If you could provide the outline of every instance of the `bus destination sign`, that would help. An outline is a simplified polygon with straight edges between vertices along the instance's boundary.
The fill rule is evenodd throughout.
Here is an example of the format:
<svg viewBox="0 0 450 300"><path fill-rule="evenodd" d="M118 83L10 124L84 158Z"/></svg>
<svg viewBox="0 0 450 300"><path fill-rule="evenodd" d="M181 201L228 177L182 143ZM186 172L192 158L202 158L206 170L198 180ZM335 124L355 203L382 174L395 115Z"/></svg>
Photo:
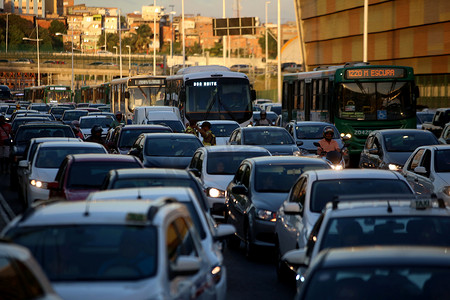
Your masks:
<svg viewBox="0 0 450 300"><path fill-rule="evenodd" d="M366 68L362 69L347 69L345 75L345 79L366 79L387 78L401 78L405 77L405 70L401 68Z"/></svg>
<svg viewBox="0 0 450 300"><path fill-rule="evenodd" d="M146 86L159 85L163 85L164 83L164 79L130 79L129 86Z"/></svg>
<svg viewBox="0 0 450 300"><path fill-rule="evenodd" d="M54 91L64 91L69 90L69 87L56 86L52 86L48 89Z"/></svg>

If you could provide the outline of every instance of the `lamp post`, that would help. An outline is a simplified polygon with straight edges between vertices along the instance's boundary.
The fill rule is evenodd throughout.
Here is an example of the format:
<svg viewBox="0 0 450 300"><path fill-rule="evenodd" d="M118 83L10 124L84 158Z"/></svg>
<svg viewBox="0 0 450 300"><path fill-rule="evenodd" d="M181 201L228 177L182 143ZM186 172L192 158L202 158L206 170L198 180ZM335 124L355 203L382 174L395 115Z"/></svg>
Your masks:
<svg viewBox="0 0 450 300"><path fill-rule="evenodd" d="M265 79L265 88L267 91L268 87L268 4L270 4L270 1L266 1L265 4L265 72L266 70Z"/></svg>
<svg viewBox="0 0 450 300"><path fill-rule="evenodd" d="M281 34L281 7L280 0L278 0L278 4L277 23L278 27L277 48L277 68L278 74L277 79L278 97L277 102L281 103L282 94L282 90L281 67L281 39L282 41Z"/></svg>
<svg viewBox="0 0 450 300"><path fill-rule="evenodd" d="M42 39L36 38L37 39L25 38L24 36L23 40L26 41L31 41L36 42L37 48L37 59L38 75L38 86L40 86L40 68L39 51L39 42L43 40Z"/></svg>
<svg viewBox="0 0 450 300"><path fill-rule="evenodd" d="M8 51L8 38L9 22L9 18L8 18L11 13L7 13L6 16L6 54Z"/></svg>
<svg viewBox="0 0 450 300"><path fill-rule="evenodd" d="M184 0L182 0L182 46L183 64L183 69L185 66L185 33L184 14Z"/></svg>
<svg viewBox="0 0 450 300"><path fill-rule="evenodd" d="M74 54L73 50L74 46L74 38L73 31L72 29L71 42L71 67L72 71L71 76L71 93L73 93L74 89ZM68 36L67 34L59 33L59 32L55 34L58 36Z"/></svg>
<svg viewBox="0 0 450 300"><path fill-rule="evenodd" d="M222 37L223 47L223 64L225 67L226 63L226 57L227 49L226 51L227 46L226 42L227 40L226 36L224 36ZM225 20L226 16L226 5L225 0L223 0L223 17Z"/></svg>
<svg viewBox="0 0 450 300"><path fill-rule="evenodd" d="M107 33L106 29L107 29L106 27L102 27L102 31L103 29L105 33L104 44L104 48L106 52L107 50Z"/></svg>
<svg viewBox="0 0 450 300"><path fill-rule="evenodd" d="M117 64L117 59L118 51L118 47L117 46L113 46L113 49L117 50L116 51L116 55L115 53L116 58L115 60L116 62L116 66Z"/></svg>
<svg viewBox="0 0 450 300"><path fill-rule="evenodd" d="M173 59L173 43L174 39L173 22L173 17L176 13L175 11L171 11L170 14L171 30L171 59ZM173 9L173 5L169 5L172 7Z"/></svg>
<svg viewBox="0 0 450 300"><path fill-rule="evenodd" d="M154 29L153 38L153 76L157 75L156 74L156 20L157 14L159 11L156 7L156 0L154 0L154 14L153 31Z"/></svg>
<svg viewBox="0 0 450 300"><path fill-rule="evenodd" d="M122 44L121 46L122 40L121 33L122 29L121 22L121 11L119 8L119 16L118 20L119 24L119 64L120 74L120 78L122 78Z"/></svg>
<svg viewBox="0 0 450 300"><path fill-rule="evenodd" d="M128 47L129 53L129 69L128 76L131 76L131 47L130 45L126 45L127 49Z"/></svg>

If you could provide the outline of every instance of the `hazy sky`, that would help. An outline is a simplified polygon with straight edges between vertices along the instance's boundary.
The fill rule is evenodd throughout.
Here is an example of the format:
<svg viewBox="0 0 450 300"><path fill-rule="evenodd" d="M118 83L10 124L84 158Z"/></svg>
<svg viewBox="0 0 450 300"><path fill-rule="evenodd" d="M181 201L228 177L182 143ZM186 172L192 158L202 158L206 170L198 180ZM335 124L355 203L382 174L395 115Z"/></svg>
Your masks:
<svg viewBox="0 0 450 300"><path fill-rule="evenodd" d="M222 14L223 0L185 0L184 3L185 14L199 14L212 17L221 18ZM147 5L153 5L153 0L75 0L75 4L85 4L89 6L119 7L125 13L129 13L135 11L141 11L142 6ZM241 6L240 17L259 17L261 23L265 23L265 4L266 0L240 0ZM281 22L284 23L288 21L295 21L294 0L280 0L281 6ZM174 5L173 9L178 15L181 14L181 0L157 0L156 5L165 7L167 12L171 10L170 5ZM271 0L268 6L268 23L277 23L277 0ZM235 0L226 0L226 17L234 17Z"/></svg>

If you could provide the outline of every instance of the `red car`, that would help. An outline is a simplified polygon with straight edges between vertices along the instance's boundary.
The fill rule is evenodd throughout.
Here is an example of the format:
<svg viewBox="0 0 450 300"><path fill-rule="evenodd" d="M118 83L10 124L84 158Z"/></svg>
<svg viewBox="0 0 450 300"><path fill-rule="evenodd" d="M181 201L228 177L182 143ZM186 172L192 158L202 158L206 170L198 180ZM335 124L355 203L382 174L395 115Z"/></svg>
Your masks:
<svg viewBox="0 0 450 300"><path fill-rule="evenodd" d="M55 182L48 183L47 187L50 191L50 199L59 200L85 200L88 195L92 192L100 189L109 171L114 169L133 168L144 168L143 164L134 156L108 154L76 154L74 155L68 155L62 163L55 178Z"/></svg>

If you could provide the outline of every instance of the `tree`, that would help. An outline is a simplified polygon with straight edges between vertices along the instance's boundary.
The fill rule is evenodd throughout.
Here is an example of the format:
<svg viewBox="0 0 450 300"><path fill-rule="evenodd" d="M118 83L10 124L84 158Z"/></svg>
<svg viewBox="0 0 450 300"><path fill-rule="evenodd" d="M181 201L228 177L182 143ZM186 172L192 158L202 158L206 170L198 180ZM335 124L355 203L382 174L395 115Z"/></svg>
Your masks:
<svg viewBox="0 0 450 300"><path fill-rule="evenodd" d="M268 34L268 54L270 59L275 59L277 56L277 42L274 38L269 32ZM263 34L258 40L258 42L261 48L263 49L263 50L265 54L265 34Z"/></svg>
<svg viewBox="0 0 450 300"><path fill-rule="evenodd" d="M56 36L56 33L65 33L66 31L66 26L61 22L57 20L53 20L51 23L49 28L48 29L49 33L53 36Z"/></svg>

